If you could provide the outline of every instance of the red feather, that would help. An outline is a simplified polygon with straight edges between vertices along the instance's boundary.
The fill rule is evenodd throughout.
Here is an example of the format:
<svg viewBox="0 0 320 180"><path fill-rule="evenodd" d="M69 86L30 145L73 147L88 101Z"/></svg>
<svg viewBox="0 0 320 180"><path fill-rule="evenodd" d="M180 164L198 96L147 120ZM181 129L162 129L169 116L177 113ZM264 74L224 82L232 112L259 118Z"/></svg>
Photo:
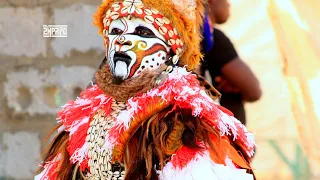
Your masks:
<svg viewBox="0 0 320 180"><path fill-rule="evenodd" d="M172 162L174 168L177 168L182 169L190 162L195 159L195 157L200 151L200 153L202 152L198 149L190 149L184 146L178 150L172 157L170 161L171 162Z"/></svg>

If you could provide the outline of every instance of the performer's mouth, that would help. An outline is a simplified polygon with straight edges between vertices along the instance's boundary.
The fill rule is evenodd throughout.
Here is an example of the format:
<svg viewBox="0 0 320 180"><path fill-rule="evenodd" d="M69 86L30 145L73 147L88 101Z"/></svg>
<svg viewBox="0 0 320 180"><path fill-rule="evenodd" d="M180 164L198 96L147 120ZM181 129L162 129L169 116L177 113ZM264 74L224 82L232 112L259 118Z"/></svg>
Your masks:
<svg viewBox="0 0 320 180"><path fill-rule="evenodd" d="M114 55L113 62L114 60L114 71L113 76L114 74L113 83L115 84L119 84L127 78L129 71L129 66L131 62L132 58L124 52L116 52Z"/></svg>
<svg viewBox="0 0 320 180"><path fill-rule="evenodd" d="M131 58L131 57L124 52L115 52L114 57L114 64L116 65L118 61L122 61L126 63L127 67L128 67L132 59Z"/></svg>

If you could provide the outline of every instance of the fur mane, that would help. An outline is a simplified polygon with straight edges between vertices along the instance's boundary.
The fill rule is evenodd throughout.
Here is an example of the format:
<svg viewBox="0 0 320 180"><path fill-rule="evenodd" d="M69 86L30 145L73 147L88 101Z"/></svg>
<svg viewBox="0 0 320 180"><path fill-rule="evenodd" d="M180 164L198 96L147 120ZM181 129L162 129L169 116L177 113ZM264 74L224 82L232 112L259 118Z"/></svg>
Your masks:
<svg viewBox="0 0 320 180"><path fill-rule="evenodd" d="M147 70L141 73L138 77L127 79L122 82L118 85L113 83L113 78L108 64L106 63L96 72L95 77L96 84L100 87L105 94L112 97L118 101L126 101L130 98L142 93L144 93L153 88L156 87L156 80L164 69L164 65L160 69L153 71L149 71Z"/></svg>

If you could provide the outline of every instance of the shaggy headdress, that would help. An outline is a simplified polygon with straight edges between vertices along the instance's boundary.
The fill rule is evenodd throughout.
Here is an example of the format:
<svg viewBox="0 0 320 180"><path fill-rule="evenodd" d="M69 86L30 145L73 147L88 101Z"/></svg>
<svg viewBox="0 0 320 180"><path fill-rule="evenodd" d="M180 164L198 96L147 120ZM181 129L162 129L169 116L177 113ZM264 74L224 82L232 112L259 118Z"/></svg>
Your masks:
<svg viewBox="0 0 320 180"><path fill-rule="evenodd" d="M179 65L186 66L188 70L192 70L198 67L199 62L202 57L200 50L201 32L201 27L203 20L204 8L205 0L150 0L126 0L122 1L112 0L104 0L95 14L94 19L94 24L99 28L99 32L105 36L107 35L108 25L110 25L111 21L122 17L136 17L144 19L145 21L154 25L164 36L174 52L179 58Z"/></svg>

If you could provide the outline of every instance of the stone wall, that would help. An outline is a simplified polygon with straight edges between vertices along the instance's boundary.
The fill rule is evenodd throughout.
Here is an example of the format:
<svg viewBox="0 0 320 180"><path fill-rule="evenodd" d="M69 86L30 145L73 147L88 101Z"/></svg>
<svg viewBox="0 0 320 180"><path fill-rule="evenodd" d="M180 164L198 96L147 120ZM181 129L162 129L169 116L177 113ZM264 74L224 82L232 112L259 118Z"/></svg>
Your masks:
<svg viewBox="0 0 320 180"><path fill-rule="evenodd" d="M40 153L45 144L45 137L56 123L55 116L61 105L69 100L74 99L89 82L95 70L104 57L104 50L102 38L97 34L97 30L92 24L92 17L100 0L0 0L0 116L0 179L32 179L35 171L40 161ZM42 26L48 24L68 25L68 38L44 38L42 34Z"/></svg>

